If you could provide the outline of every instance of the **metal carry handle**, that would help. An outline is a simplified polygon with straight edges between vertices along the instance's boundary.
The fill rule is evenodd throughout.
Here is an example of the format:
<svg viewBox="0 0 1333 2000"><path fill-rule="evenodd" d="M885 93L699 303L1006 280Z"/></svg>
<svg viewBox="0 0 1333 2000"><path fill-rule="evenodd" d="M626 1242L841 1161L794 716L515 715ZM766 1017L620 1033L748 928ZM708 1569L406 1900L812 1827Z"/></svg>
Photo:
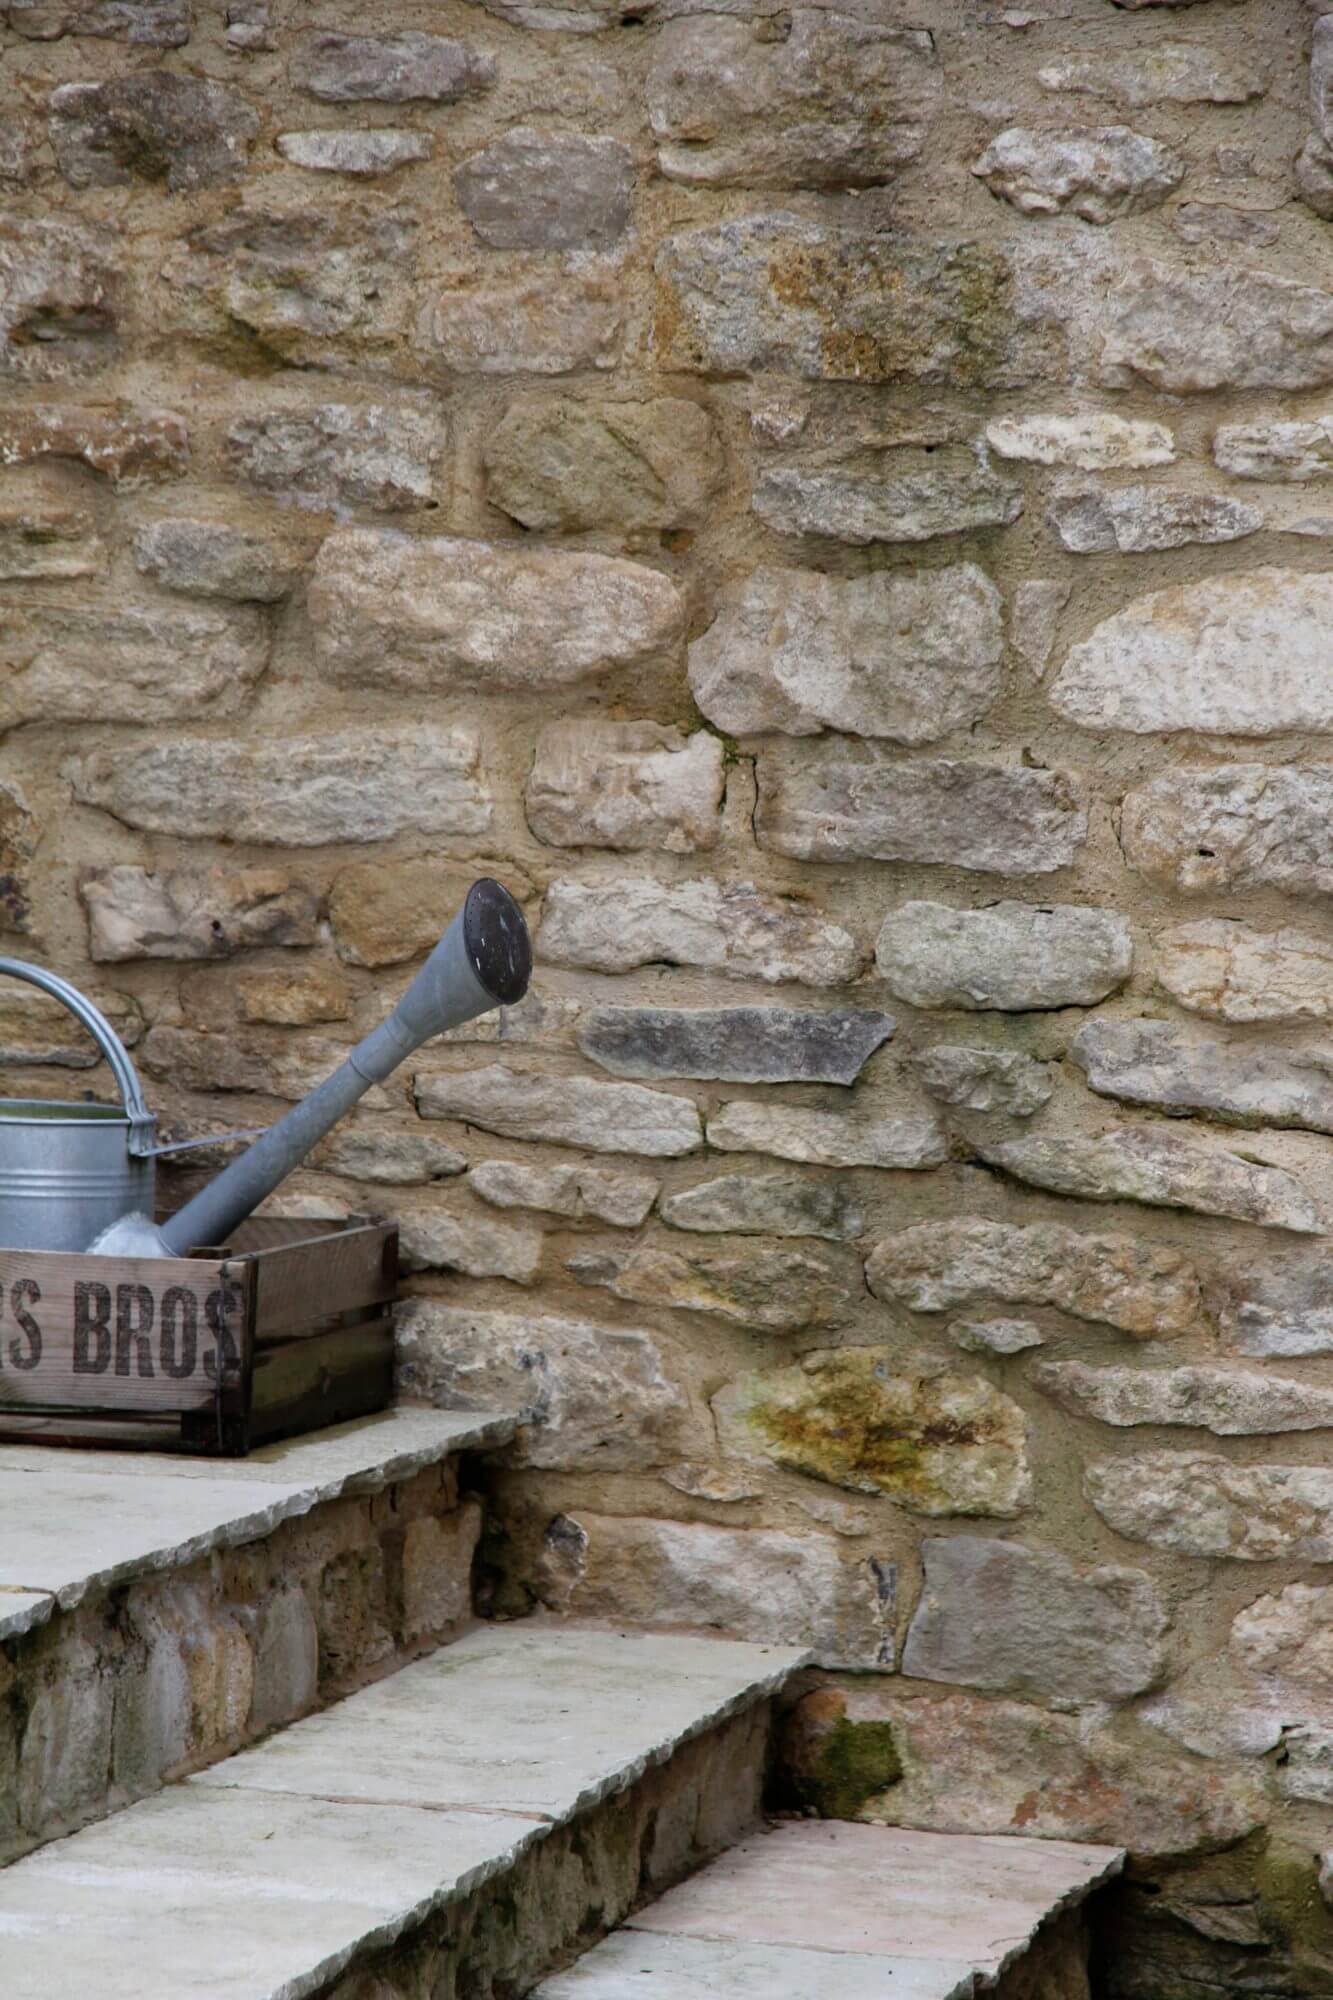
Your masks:
<svg viewBox="0 0 1333 2000"><path fill-rule="evenodd" d="M9 976L39 988L63 1003L95 1039L115 1078L131 1128L127 1150L136 1157L147 1157L153 1150L154 1119L146 1104L140 1081L126 1049L106 1018L76 987L54 973L22 961L0 957L0 976Z"/></svg>

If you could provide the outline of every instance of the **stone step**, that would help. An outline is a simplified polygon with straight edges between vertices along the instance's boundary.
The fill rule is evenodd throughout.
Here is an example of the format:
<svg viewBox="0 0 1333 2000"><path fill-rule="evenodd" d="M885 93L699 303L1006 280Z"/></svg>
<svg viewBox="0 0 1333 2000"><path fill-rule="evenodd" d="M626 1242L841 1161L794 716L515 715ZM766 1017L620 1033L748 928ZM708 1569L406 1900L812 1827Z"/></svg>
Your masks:
<svg viewBox="0 0 1333 2000"><path fill-rule="evenodd" d="M459 1454L503 1444L514 1432L512 1418L402 1406L313 1436L272 1445L241 1461L183 1459L156 1453L64 1450L27 1444L0 1447L0 1841L0 1862L140 1797L453 1636L471 1620L471 1562L480 1525L478 1509L458 1494Z"/></svg>
<svg viewBox="0 0 1333 2000"><path fill-rule="evenodd" d="M1119 1873L1125 1856L1117 1849L1021 1838L945 1835L845 1822L797 1822L760 1832L645 1909L566 1971L542 1983L532 2000L763 2000L967 2000L992 1993L1005 2000L1086 1999L1088 1955L1080 1907L1093 1891Z"/></svg>
<svg viewBox="0 0 1333 2000"><path fill-rule="evenodd" d="M452 1645L196 1776L0 1871L0 1989L8 2000L95 1993L99 2000L398 2000L433 1991L524 1992L565 1953L590 1944L650 1893L675 1881L758 1824L772 1696L807 1657L788 1648L531 1622L476 1628Z"/></svg>

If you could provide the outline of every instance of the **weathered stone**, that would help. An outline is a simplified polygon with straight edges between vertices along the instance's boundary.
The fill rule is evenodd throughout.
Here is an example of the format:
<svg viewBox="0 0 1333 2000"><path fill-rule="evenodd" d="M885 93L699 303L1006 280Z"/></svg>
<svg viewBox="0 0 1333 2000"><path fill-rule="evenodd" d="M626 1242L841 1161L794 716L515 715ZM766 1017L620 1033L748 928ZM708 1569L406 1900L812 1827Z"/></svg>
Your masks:
<svg viewBox="0 0 1333 2000"><path fill-rule="evenodd" d="M228 957L242 948L307 946L316 940L317 898L281 868L176 870L161 874L124 864L86 874L79 882L79 893L89 917L89 955L96 963L155 958L190 960Z"/></svg>
<svg viewBox="0 0 1333 2000"><path fill-rule="evenodd" d="M1082 1571L1057 1553L972 1535L923 1542L924 1586L904 1647L901 1669L909 1676L1025 1695L1086 1702L1122 1700L1153 1686L1165 1672L1162 1642L1169 1620L1150 1578L1141 1570L1109 1565Z"/></svg>
<svg viewBox="0 0 1333 2000"><path fill-rule="evenodd" d="M551 258L534 255L497 270L493 263L460 265L446 272L423 318L423 343L448 368L460 374L560 374L588 367L605 370L614 366L619 356L625 301L623 271L614 258L591 259L585 254L568 257L564 266L553 266Z"/></svg>
<svg viewBox="0 0 1333 2000"><path fill-rule="evenodd" d="M51 1066L80 1070L94 1069L102 1060L99 1048L60 1001L37 990L7 980L0 992L0 1063L7 1067ZM141 1040L145 1025L135 1001L123 994L99 992L91 996L123 1042L132 1047Z"/></svg>
<svg viewBox="0 0 1333 2000"><path fill-rule="evenodd" d="M1050 699L1057 711L1082 727L1152 733L1177 729L1253 736L1333 728L1333 676L1328 669L1325 635L1333 607L1333 578L1268 567L1153 592L1102 622L1085 642L1071 649L1051 686Z"/></svg>
<svg viewBox="0 0 1333 2000"><path fill-rule="evenodd" d="M1137 381L1173 395L1220 390L1317 388L1333 381L1333 293L1234 263L1166 264L1145 261L1131 265L1114 288L1107 305L1101 363L1103 379L1112 385L1133 386Z"/></svg>
<svg viewBox="0 0 1333 2000"><path fill-rule="evenodd" d="M1257 1561L1292 1558L1321 1563L1333 1561L1333 1472L1322 1466L1243 1464L1197 1451L1157 1451L1088 1464L1083 1482L1086 1496L1109 1526L1128 1538L1180 1554Z"/></svg>
<svg viewBox="0 0 1333 2000"><path fill-rule="evenodd" d="M1315 935L1287 928L1265 933L1232 919L1211 918L1173 926L1156 938L1155 973L1159 984L1182 1006L1213 1019L1234 1022L1323 1022L1333 1018L1333 945Z"/></svg>
<svg viewBox="0 0 1333 2000"><path fill-rule="evenodd" d="M754 827L759 846L795 859L837 862L861 858L929 863L1003 874L1044 874L1072 864L1085 841L1088 821L1071 778L1064 772L945 759L918 759L906 764L874 746L844 737L805 746L779 744L764 750L757 759L758 803Z"/></svg>
<svg viewBox="0 0 1333 2000"><path fill-rule="evenodd" d="M695 184L827 188L871 185L888 180L921 152L941 98L941 78L933 37L923 30L897 28L819 7L797 7L791 13L789 34L775 37L755 20L709 17L668 21L661 31L647 85L647 100L661 171L669 178Z"/></svg>
<svg viewBox="0 0 1333 2000"><path fill-rule="evenodd" d="M661 1219L671 1227L691 1231L747 1235L812 1236L838 1241L854 1240L864 1231L865 1217L847 1188L836 1182L778 1173L755 1175L728 1174L697 1184L662 1200L660 1208Z"/></svg>
<svg viewBox="0 0 1333 2000"><path fill-rule="evenodd" d="M661 962L712 969L727 977L755 978L768 983L799 981L813 985L841 985L859 975L865 956L852 936L839 925L825 921L794 898L760 893L753 884L704 878L665 884L642 878L593 885L566 879L553 882L547 892L537 950L547 963L615 973Z"/></svg>
<svg viewBox="0 0 1333 2000"><path fill-rule="evenodd" d="M581 1001L531 986L523 1000L514 1006L494 1009L452 1031L455 1042L494 1045L520 1044L531 1047L571 1049L575 1046L575 1033L584 1010ZM464 872L468 885L476 877L477 869L470 865ZM514 880L513 866L505 870L506 879Z"/></svg>
<svg viewBox="0 0 1333 2000"><path fill-rule="evenodd" d="M893 1570L877 1560L845 1561L833 1537L764 1530L738 1530L661 1520L580 1513L576 1518L558 1517L547 1534L553 1554L542 1596L555 1609L580 1618L713 1628L741 1639L811 1648L819 1664L865 1671L893 1667Z"/></svg>
<svg viewBox="0 0 1333 2000"><path fill-rule="evenodd" d="M724 731L741 736L774 729L803 736L828 728L918 745L975 722L992 704L1002 685L1001 599L987 575L973 564L919 572L885 572L849 580L811 571L759 566L741 583L724 588L713 625L689 647L689 682L701 712Z"/></svg>
<svg viewBox="0 0 1333 2000"><path fill-rule="evenodd" d="M93 517L82 509L23 502L16 505L0 505L0 581L58 579L105 573L107 565L106 546L93 531Z"/></svg>
<svg viewBox="0 0 1333 2000"><path fill-rule="evenodd" d="M438 411L423 404L332 404L297 410L282 409L239 420L228 430L227 451L238 472L254 487L308 508L333 511L363 505L383 513L435 505L439 497L440 466L447 443L447 426Z"/></svg>
<svg viewBox="0 0 1333 2000"><path fill-rule="evenodd" d="M224 522L177 517L151 522L139 530L134 539L135 563L140 572L174 590L237 601L278 602L289 593L300 571L300 558L294 550L268 536L252 533Z"/></svg>
<svg viewBox="0 0 1333 2000"><path fill-rule="evenodd" d="M848 465L779 467L762 472L755 486L752 505L760 518L778 533L827 537L854 544L914 542L1012 524L1024 510L1021 489L982 463L967 446L944 446L935 450L907 447L864 453Z"/></svg>
<svg viewBox="0 0 1333 2000"><path fill-rule="evenodd" d="M562 847L594 846L622 850L655 849L673 853L688 853L713 848L718 838L725 780L721 742L704 730L687 737L679 729L651 722L610 722L583 719L551 723L540 734L524 794L527 822L539 841Z"/></svg>
<svg viewBox="0 0 1333 2000"><path fill-rule="evenodd" d="M723 462L714 422L704 408L682 397L659 397L646 400L591 404L558 398L514 401L483 442L488 501L528 528L576 533L605 526L634 534L696 526L721 478Z"/></svg>
<svg viewBox="0 0 1333 2000"><path fill-rule="evenodd" d="M590 1220L634 1229L645 1220L658 1194L658 1182L650 1176L615 1172L581 1165L539 1166L513 1161L483 1161L470 1171L469 1186L482 1200L502 1208L530 1209L578 1221Z"/></svg>
<svg viewBox="0 0 1333 2000"><path fill-rule="evenodd" d="M305 169L368 178L384 176L405 165L431 158L434 142L427 133L382 128L293 131L279 135L276 142L278 151L291 163Z"/></svg>
<svg viewBox="0 0 1333 2000"><path fill-rule="evenodd" d="M446 919L462 903L472 882L485 871L476 855L470 863L422 858L383 862L355 862L337 872L330 886L328 908L339 955L347 963L377 968L406 962L431 950L438 941ZM515 893L522 894L525 886L512 870L495 863Z"/></svg>
<svg viewBox="0 0 1333 2000"><path fill-rule="evenodd" d="M1252 1257L1223 1259L1213 1273L1213 1295L1225 1344L1243 1354L1260 1357L1296 1357L1333 1352L1333 1274L1326 1259L1307 1255L1260 1264Z"/></svg>
<svg viewBox="0 0 1333 2000"><path fill-rule="evenodd" d="M760 1153L808 1164L839 1166L874 1166L894 1170L929 1169L943 1164L948 1156L947 1138L937 1118L928 1112L881 1116L863 1106L853 1113L830 1112L778 1104L732 1101L707 1119L708 1145L719 1151Z"/></svg>
<svg viewBox="0 0 1333 2000"><path fill-rule="evenodd" d="M188 434L184 418L171 411L135 411L126 405L80 405L32 404L0 413L0 465L26 465L50 457L77 459L118 486L132 487L147 480L183 472L189 463Z"/></svg>
<svg viewBox="0 0 1333 2000"><path fill-rule="evenodd" d="M979 1158L1032 1185L1084 1200L1105 1201L1131 1200L1154 1206L1185 1209L1308 1234L1325 1233L1319 1207L1292 1175L1160 1129L1132 1125L1091 1136L1040 1136L999 1142L975 1141Z"/></svg>
<svg viewBox="0 0 1333 2000"><path fill-rule="evenodd" d="M0 181L23 183L29 179L34 165L34 145L32 132L21 123L12 123L0 138Z"/></svg>
<svg viewBox="0 0 1333 2000"><path fill-rule="evenodd" d="M1118 488L1095 488L1058 492L1048 505L1046 517L1064 548L1080 554L1106 552L1139 553L1160 551L1195 544L1211 544L1239 539L1261 530L1265 517L1257 508L1224 496L1142 485Z"/></svg>
<svg viewBox="0 0 1333 2000"><path fill-rule="evenodd" d="M158 1022L143 1041L141 1065L152 1076L170 1080L174 1087L195 1092L234 1091L297 1102L321 1084L348 1057L349 1043L309 1034L298 1037L242 1035L237 1029L215 1032L182 1028ZM262 1213L341 1221L349 1215L347 1204L322 1195L291 1193L272 1196ZM366 1096L366 1104L386 1109L391 1100L378 1085ZM205 1154L200 1158L213 1168L213 1156Z"/></svg>
<svg viewBox="0 0 1333 2000"><path fill-rule="evenodd" d="M1333 765L1236 764L1168 770L1124 798L1119 835L1130 865L1164 886L1187 892L1273 887L1290 894L1327 895L1333 888Z"/></svg>
<svg viewBox="0 0 1333 2000"><path fill-rule="evenodd" d="M1011 642L1034 678L1039 681L1044 677L1056 640L1060 619L1069 601L1072 586L1061 580L1033 579L1018 583L1013 595L1010 620Z"/></svg>
<svg viewBox="0 0 1333 2000"><path fill-rule="evenodd" d="M666 1484L692 1498L702 1499L718 1504L733 1504L758 1497L761 1489L755 1480L743 1474L725 1471L711 1464L688 1461L683 1461L664 1470L660 1476Z"/></svg>
<svg viewBox="0 0 1333 2000"><path fill-rule="evenodd" d="M318 964L241 975L236 982L239 1017L248 1023L296 1026L349 1019L352 1011L352 994L346 978L338 967Z"/></svg>
<svg viewBox="0 0 1333 2000"><path fill-rule="evenodd" d="M712 1399L723 1450L742 1457L767 1458L784 1467L853 1491L883 1494L913 1512L929 1516L972 1515L1011 1517L1023 1511L1032 1499L1024 1417L1018 1405L979 1377L902 1372L898 1350L880 1346L807 1354L799 1366L769 1370L739 1379Z"/></svg>
<svg viewBox="0 0 1333 2000"><path fill-rule="evenodd" d="M1159 42L1150 48L1061 57L1037 71L1038 81L1048 92L1082 94L1114 99L1136 109L1159 103L1246 103L1264 94L1268 81L1261 71L1196 44Z"/></svg>
<svg viewBox="0 0 1333 2000"><path fill-rule="evenodd" d="M1259 248L1269 247L1280 239L1280 223L1275 215L1237 208L1217 203L1184 202L1175 207L1171 215L1171 226L1180 239L1192 244L1211 242L1236 243Z"/></svg>
<svg viewBox="0 0 1333 2000"><path fill-rule="evenodd" d="M623 235L629 224L634 178L633 156L620 140L516 126L455 168L453 182L458 203L479 237L493 248L551 250L607 248Z"/></svg>
<svg viewBox="0 0 1333 2000"><path fill-rule="evenodd" d="M950 1339L964 1352L997 1356L1010 1356L1045 1344L1045 1337L1031 1321L998 1318L982 1321L957 1321L949 1329Z"/></svg>
<svg viewBox="0 0 1333 2000"><path fill-rule="evenodd" d="M590 1253L569 1259L568 1269L582 1283L599 1286L628 1303L669 1306L718 1316L747 1327L782 1331L843 1325L863 1292L858 1262L838 1253L759 1245L743 1249L705 1244L683 1247L645 1243L627 1252Z"/></svg>
<svg viewBox="0 0 1333 2000"><path fill-rule="evenodd" d="M1213 455L1219 467L1232 476L1275 483L1296 483L1333 477L1333 415L1303 420L1284 420L1219 426L1213 437Z"/></svg>
<svg viewBox="0 0 1333 2000"><path fill-rule="evenodd" d="M0 215L0 374L41 383L94 371L112 359L117 351L117 302L120 274L118 240L108 231L94 230L47 215L38 220ZM29 428L26 417L4 419L6 429L17 422L21 434Z"/></svg>
<svg viewBox="0 0 1333 2000"><path fill-rule="evenodd" d="M170 193L186 192L236 178L243 173L261 121L255 109L241 93L226 85L178 74L159 68L100 82L67 83L56 88L49 99L49 131L58 166L66 179L76 188L129 185L135 178L164 181Z"/></svg>
<svg viewBox="0 0 1333 2000"><path fill-rule="evenodd" d="M1125 982L1133 967L1133 948L1127 924L1116 913L1090 907L1002 902L975 911L933 903L908 901L888 915L878 937L875 963L892 992L916 1006L980 1010L1023 1011L1095 1004Z"/></svg>
<svg viewBox="0 0 1333 2000"><path fill-rule="evenodd" d="M0 608L0 628L4 635L6 678L0 697L0 725L8 729L29 721L78 720L145 722L233 715L246 706L268 664L271 635L260 613L246 609L222 610L118 605L70 607L13 602Z"/></svg>
<svg viewBox="0 0 1333 2000"><path fill-rule="evenodd" d="M497 72L494 59L458 41L434 35L408 31L386 36L358 36L325 31L307 35L294 51L289 68L294 87L325 102L373 101L395 103L414 101L453 102L492 86Z"/></svg>
<svg viewBox="0 0 1333 2000"><path fill-rule="evenodd" d="M935 1099L968 1111L1003 1114L1021 1118L1030 1117L1048 1101L1054 1088L1049 1066L1019 1052L941 1043L915 1054L911 1065L923 1088Z"/></svg>
<svg viewBox="0 0 1333 2000"><path fill-rule="evenodd" d="M314 1160L322 1169L360 1181L388 1185L412 1185L463 1173L468 1165L465 1156L436 1135L354 1124L338 1128L321 1146Z"/></svg>
<svg viewBox="0 0 1333 2000"><path fill-rule="evenodd" d="M1333 1692L1333 1588L1293 1583L1245 1608L1233 1619L1228 1645L1230 1656L1246 1673L1289 1688L1302 1687L1326 1698Z"/></svg>
<svg viewBox="0 0 1333 2000"><path fill-rule="evenodd" d="M403 1598L401 1633L406 1642L459 1630L470 1621L472 1613L472 1566L482 1527L482 1511L476 1503L467 1503L447 1517L426 1516L409 1521L404 1531L402 1576Z"/></svg>
<svg viewBox="0 0 1333 2000"><path fill-rule="evenodd" d="M186 45L191 33L191 0L8 0L0 10L2 21L26 39L45 42L58 40L70 35L123 41L132 45L168 48Z"/></svg>
<svg viewBox="0 0 1333 2000"><path fill-rule="evenodd" d="M475 1278L502 1278L520 1285L531 1285L540 1273L544 1238L539 1230L513 1227L474 1212L462 1214L417 1206L400 1206L396 1210L404 1269L410 1271L454 1270Z"/></svg>
<svg viewBox="0 0 1333 2000"><path fill-rule="evenodd" d="M30 867L37 843L37 828L23 793L13 783L0 783L0 932L26 933L30 927L31 907Z"/></svg>
<svg viewBox="0 0 1333 2000"><path fill-rule="evenodd" d="M417 725L242 743L203 737L176 737L132 748L99 749L69 760L62 769L80 803L97 806L138 829L202 838L234 838L241 827L248 842L303 846L387 839L405 831L478 835L491 823L490 794L479 778L480 745L473 731Z"/></svg>
<svg viewBox="0 0 1333 2000"><path fill-rule="evenodd" d="M651 1333L636 1328L610 1327L581 1320L450 1307L435 1300L411 1299L397 1308L398 1375L405 1391L448 1407L513 1410L522 1423L511 1450L517 1463L553 1470L633 1470L671 1461L690 1440L689 1409L684 1393L666 1376L661 1353Z"/></svg>
<svg viewBox="0 0 1333 2000"><path fill-rule="evenodd" d="M1285 1799L1307 1800L1326 1805L1333 1805L1333 1730L1324 1724L1300 1723L1283 1730L1284 1760L1278 1774L1278 1790Z"/></svg>
<svg viewBox="0 0 1333 2000"><path fill-rule="evenodd" d="M1283 1740L1281 1716L1263 1706L1245 1702L1234 1707L1215 1686L1202 1688L1197 1696L1181 1691L1179 1684L1169 1692L1137 1707L1136 1717L1197 1756L1212 1759L1266 1756ZM1214 1925L1228 1921L1232 1913L1193 1905L1181 1914L1197 1929L1196 1918L1202 1917L1208 1935L1217 1935ZM1241 1923L1247 1920L1249 1911L1238 1912Z"/></svg>
<svg viewBox="0 0 1333 2000"><path fill-rule="evenodd" d="M1088 471L1113 471L1146 469L1176 461L1175 435L1164 424L1126 419L1105 411L1091 411L1068 416L1057 414L994 419L986 425L986 442L1002 458L1046 465L1069 466Z"/></svg>
<svg viewBox="0 0 1333 2000"><path fill-rule="evenodd" d="M1037 1362L1029 1371L1029 1379L1067 1410L1118 1427L1177 1425L1210 1431L1216 1435L1259 1435L1333 1428L1333 1390L1318 1388L1304 1381L1220 1367L1198 1366L1153 1370L1119 1367L1094 1368L1078 1362Z"/></svg>
<svg viewBox="0 0 1333 2000"><path fill-rule="evenodd" d="M1084 1071L1092 1090L1124 1101L1154 1105L1177 1115L1199 1113L1237 1125L1264 1125L1333 1132L1333 1059L1325 1049L1289 1050L1243 1041L1230 1042L1204 1038L1192 1029L1169 1022L1147 1020L1097 1021L1088 1022L1072 1040L1069 1056Z"/></svg>
<svg viewBox="0 0 1333 2000"><path fill-rule="evenodd" d="M866 1266L867 1281L877 1297L895 1299L918 1312L941 1312L988 1297L1011 1304L1055 1307L1080 1319L1110 1325L1139 1339L1161 1339L1209 1330L1197 1271L1179 1252L1120 1235L1090 1235L1054 1224L1013 1225L979 1219L959 1219L915 1225L878 1243Z"/></svg>
<svg viewBox="0 0 1333 2000"><path fill-rule="evenodd" d="M1106 224L1121 216L1159 206L1184 178L1185 164L1180 155L1161 143L1121 125L1098 128L1007 128L999 133L971 169L996 194L1026 214L1055 214L1067 211L1092 224Z"/></svg>
<svg viewBox="0 0 1333 2000"><path fill-rule="evenodd" d="M698 1009L607 1007L591 1011L580 1027L577 1044L586 1055L613 1074L635 1077L680 1076L732 1082L791 1082L854 1083L868 1058L893 1035L896 1023L890 1015L869 1011L818 1011L761 1007Z"/></svg>
<svg viewBox="0 0 1333 2000"><path fill-rule="evenodd" d="M1333 218L1333 149L1317 134L1311 134L1294 162L1294 177L1300 198L1316 215L1325 220Z"/></svg>
<svg viewBox="0 0 1333 2000"><path fill-rule="evenodd" d="M440 1074L417 1073L415 1084L417 1108L422 1117L449 1119L506 1137L572 1145L591 1151L636 1153L651 1157L674 1157L693 1151L703 1142L699 1115L690 1099L628 1084L515 1072L498 1064L467 1072Z"/></svg>
<svg viewBox="0 0 1333 2000"><path fill-rule="evenodd" d="M338 683L420 692L469 684L500 688L557 687L670 653L681 637L684 603L675 583L655 570L617 558L547 549L531 551L459 538L418 538L383 529L349 528L333 532L321 547L307 597L319 663L324 676Z"/></svg>

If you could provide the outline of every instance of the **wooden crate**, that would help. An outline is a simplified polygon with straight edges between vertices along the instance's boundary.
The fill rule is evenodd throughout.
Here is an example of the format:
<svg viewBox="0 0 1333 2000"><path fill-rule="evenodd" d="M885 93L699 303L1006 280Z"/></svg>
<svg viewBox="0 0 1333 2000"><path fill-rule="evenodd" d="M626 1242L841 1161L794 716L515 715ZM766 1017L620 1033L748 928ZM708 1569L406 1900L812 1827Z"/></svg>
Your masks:
<svg viewBox="0 0 1333 2000"><path fill-rule="evenodd" d="M210 1455L242 1456L259 1442L307 1431L386 1407L392 1396L393 1348L391 1312L398 1276L396 1227L364 1222L333 1224L255 1217L238 1227L229 1245L167 1260L0 1250L0 1438L151 1444Z"/></svg>

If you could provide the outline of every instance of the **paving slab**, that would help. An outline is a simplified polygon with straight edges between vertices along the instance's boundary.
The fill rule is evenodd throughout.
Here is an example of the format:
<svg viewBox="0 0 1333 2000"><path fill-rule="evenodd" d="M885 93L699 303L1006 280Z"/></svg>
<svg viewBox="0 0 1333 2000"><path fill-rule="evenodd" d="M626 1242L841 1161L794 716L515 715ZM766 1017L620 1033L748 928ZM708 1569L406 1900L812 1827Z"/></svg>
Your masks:
<svg viewBox="0 0 1333 2000"><path fill-rule="evenodd" d="M677 1635L581 1628L529 1619L520 1624L477 1628L437 1653L188 1781L200 1791L237 1787L318 1797L523 1811L558 1821L587 1808L697 1735L779 1688L810 1657L805 1651Z"/></svg>
<svg viewBox="0 0 1333 2000"><path fill-rule="evenodd" d="M540 1984L531 2000L711 2000L972 2000L977 1991L975 1971L965 1963L903 1959L765 1945L746 1945L680 1936L655 1935L628 1929L612 1934L565 1972Z"/></svg>

